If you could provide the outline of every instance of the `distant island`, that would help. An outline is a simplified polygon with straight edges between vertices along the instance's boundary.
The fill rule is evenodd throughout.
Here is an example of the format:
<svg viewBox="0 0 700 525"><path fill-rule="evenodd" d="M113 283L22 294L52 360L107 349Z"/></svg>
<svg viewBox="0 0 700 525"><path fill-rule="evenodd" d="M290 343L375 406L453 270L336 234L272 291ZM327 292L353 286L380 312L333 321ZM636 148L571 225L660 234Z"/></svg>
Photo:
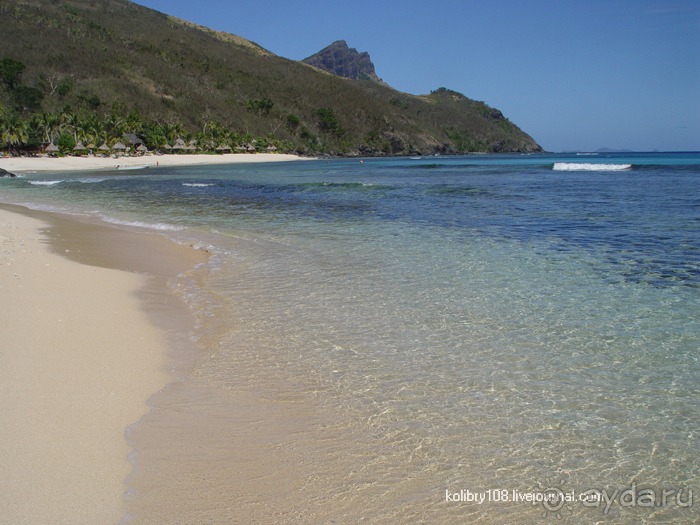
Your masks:
<svg viewBox="0 0 700 525"><path fill-rule="evenodd" d="M603 147L593 151L573 150L569 150L561 152L564 153L588 154L608 153L635 153L635 151L626 149L621 149L607 148Z"/></svg>
<svg viewBox="0 0 700 525"><path fill-rule="evenodd" d="M60 154L83 151L79 147L141 146L149 150L191 152L277 152L313 155L372 156L520 152L541 152L541 146L497 109L442 86L423 96L399 92L380 80L367 52L360 53L341 39L301 62L283 58L240 36L215 31L124 0L32 0L5 0L3 32L3 47L0 54L0 149L17 152L43 151L52 146Z"/></svg>

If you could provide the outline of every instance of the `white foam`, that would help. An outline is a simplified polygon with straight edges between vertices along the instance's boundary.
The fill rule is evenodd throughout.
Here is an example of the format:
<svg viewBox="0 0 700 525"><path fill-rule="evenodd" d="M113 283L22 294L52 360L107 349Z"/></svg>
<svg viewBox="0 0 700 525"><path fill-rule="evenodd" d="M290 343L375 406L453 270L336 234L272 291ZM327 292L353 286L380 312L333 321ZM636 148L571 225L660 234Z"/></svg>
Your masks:
<svg viewBox="0 0 700 525"><path fill-rule="evenodd" d="M215 184L211 183L182 183L183 186L192 187L198 187L196 188L212 186Z"/></svg>
<svg viewBox="0 0 700 525"><path fill-rule="evenodd" d="M149 223L141 221L130 221L110 218L108 217L103 217L102 220L109 223L113 224L143 228L156 230L179 231L184 230L184 227L165 223Z"/></svg>
<svg viewBox="0 0 700 525"><path fill-rule="evenodd" d="M34 185L38 185L49 186L57 184L63 182L63 180L54 180L52 181L27 181L31 184Z"/></svg>
<svg viewBox="0 0 700 525"><path fill-rule="evenodd" d="M565 163L559 162L553 164L553 170L558 171L620 171L632 169L632 164L603 164L581 163Z"/></svg>
<svg viewBox="0 0 700 525"><path fill-rule="evenodd" d="M94 178L82 178L76 179L72 182L86 183L85 184L97 183L102 182L109 180L113 180L113 178L109 177L98 177Z"/></svg>

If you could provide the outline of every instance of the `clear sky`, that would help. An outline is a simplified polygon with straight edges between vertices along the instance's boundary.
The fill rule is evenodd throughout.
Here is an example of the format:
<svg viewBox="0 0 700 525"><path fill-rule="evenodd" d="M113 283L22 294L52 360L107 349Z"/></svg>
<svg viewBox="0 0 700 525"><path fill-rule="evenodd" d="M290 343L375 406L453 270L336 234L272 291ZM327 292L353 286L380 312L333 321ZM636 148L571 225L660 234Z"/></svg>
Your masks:
<svg viewBox="0 0 700 525"><path fill-rule="evenodd" d="M350 47L369 52L378 76L394 88L412 94L423 94L445 86L497 108L549 151L580 150L589 151L604 147L645 151L700 150L700 0L558 0L536 1L510 0L434 0L426 3L416 0L294 1L136 0L141 5L218 30L240 35L283 57L300 61L337 40L346 40Z"/></svg>

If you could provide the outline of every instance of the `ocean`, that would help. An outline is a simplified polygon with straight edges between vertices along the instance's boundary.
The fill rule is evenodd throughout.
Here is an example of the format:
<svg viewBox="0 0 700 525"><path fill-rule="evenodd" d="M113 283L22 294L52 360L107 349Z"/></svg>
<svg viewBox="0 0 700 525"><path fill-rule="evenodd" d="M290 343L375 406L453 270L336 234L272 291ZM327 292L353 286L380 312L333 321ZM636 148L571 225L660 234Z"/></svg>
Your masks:
<svg viewBox="0 0 700 525"><path fill-rule="evenodd" d="M197 325L187 336L199 347L182 376L151 399L152 412L128 429L135 471L126 484L128 503L124 523L622 523L695 523L700 521L700 186L700 153L530 155L314 160L285 163L149 169L129 172L37 173L0 181L0 200L139 231L156 231L178 242L204 247L211 253L209 262L169 283L189 304Z"/></svg>

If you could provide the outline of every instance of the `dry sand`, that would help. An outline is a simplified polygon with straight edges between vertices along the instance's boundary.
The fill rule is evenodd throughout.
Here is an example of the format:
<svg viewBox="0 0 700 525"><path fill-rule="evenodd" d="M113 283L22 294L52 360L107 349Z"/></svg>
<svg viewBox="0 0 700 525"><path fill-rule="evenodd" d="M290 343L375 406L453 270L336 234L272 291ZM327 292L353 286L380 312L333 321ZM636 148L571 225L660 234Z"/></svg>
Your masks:
<svg viewBox="0 0 700 525"><path fill-rule="evenodd" d="M38 230L48 225L38 219L0 209L0 438L0 524L118 524L124 512L125 478L133 471L124 430L148 412L146 400L172 378L165 372L168 341L165 334L149 320L137 295L147 283L148 277L129 272L81 264L53 253Z"/></svg>
<svg viewBox="0 0 700 525"><path fill-rule="evenodd" d="M55 171L112 170L119 167L134 166L144 166L155 167L230 164L243 163L278 162L310 159L294 155L266 153L256 154L224 154L218 155L200 154L182 155L178 154L158 155L148 155L140 157L97 157L93 156L56 158L44 157L22 157L0 158L0 167L12 173L21 174L27 171Z"/></svg>

